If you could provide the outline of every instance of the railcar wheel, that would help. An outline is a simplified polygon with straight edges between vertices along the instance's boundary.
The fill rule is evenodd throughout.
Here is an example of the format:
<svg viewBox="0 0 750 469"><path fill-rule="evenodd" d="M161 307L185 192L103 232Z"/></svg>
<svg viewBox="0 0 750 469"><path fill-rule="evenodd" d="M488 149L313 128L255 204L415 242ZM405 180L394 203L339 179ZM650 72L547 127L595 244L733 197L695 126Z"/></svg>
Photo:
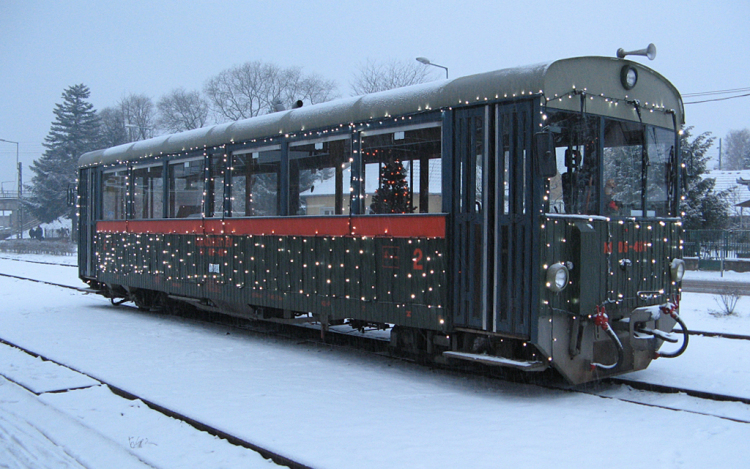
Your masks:
<svg viewBox="0 0 750 469"><path fill-rule="evenodd" d="M158 300L159 298L159 293L154 291L138 289L131 292L131 297L138 309L144 311L161 310L160 304Z"/></svg>

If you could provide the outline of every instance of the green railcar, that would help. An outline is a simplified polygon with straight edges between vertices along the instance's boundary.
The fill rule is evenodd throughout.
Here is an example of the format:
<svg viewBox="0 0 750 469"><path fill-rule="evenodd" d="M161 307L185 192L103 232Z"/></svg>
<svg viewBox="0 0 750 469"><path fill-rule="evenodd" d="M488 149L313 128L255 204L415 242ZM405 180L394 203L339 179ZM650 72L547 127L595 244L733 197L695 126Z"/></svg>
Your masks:
<svg viewBox="0 0 750 469"><path fill-rule="evenodd" d="M645 368L655 356L678 356L687 344L659 353L676 322L683 271L679 201L682 172L678 132L684 121L681 96L665 78L645 66L621 58L581 57L457 78L279 112L255 118L132 143L83 155L80 160L80 277L99 292L116 300L131 300L143 308L168 308L180 303L252 319L289 323L318 322L324 331L333 324L390 329L393 347L441 361L464 360L536 372L553 368L573 384Z"/></svg>

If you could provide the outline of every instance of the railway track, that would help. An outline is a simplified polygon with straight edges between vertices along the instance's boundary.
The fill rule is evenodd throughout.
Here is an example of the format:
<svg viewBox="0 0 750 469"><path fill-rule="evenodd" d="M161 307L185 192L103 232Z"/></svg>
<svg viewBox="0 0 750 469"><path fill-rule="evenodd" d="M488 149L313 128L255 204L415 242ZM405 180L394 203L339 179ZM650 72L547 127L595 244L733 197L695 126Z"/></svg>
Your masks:
<svg viewBox="0 0 750 469"><path fill-rule="evenodd" d="M52 282L20 276L9 274L4 273L0 273L0 276L10 278L27 281L39 283L77 291L84 293L95 293L95 291L88 288L79 287L75 287L68 285Z"/></svg>
<svg viewBox="0 0 750 469"><path fill-rule="evenodd" d="M697 399L724 402L736 402L748 405L750 403L750 399L746 398L718 394L675 387L635 381L624 378L608 378L603 381L606 384L617 386L627 386L633 389L650 393L663 394L676 394L681 393ZM581 389L569 389L569 391L583 393L607 399L620 401L638 405L657 408L679 412L685 412L712 417L739 423L750 424L750 419L745 419L739 418L691 409L654 403L644 399L640 400L632 398L620 397L611 395L595 390L587 388Z"/></svg>
<svg viewBox="0 0 750 469"><path fill-rule="evenodd" d="M733 292L743 296L750 296L750 284L746 283L721 280L710 280L688 279L683 279L682 284L682 290L686 292L715 294L723 292Z"/></svg>
<svg viewBox="0 0 750 469"><path fill-rule="evenodd" d="M14 261L19 262L23 262L36 264L49 265L69 267L76 268L79 266L71 264L55 263L42 261L38 261L25 259L20 259L9 257L4 256L0 256L0 259Z"/></svg>
<svg viewBox="0 0 750 469"><path fill-rule="evenodd" d="M175 315L211 324L219 324L248 332L288 339L298 342L303 341L331 347L343 347L371 352L383 357L412 362L416 360L388 354L387 340L338 331L331 329L325 341L320 338L319 330L313 327L285 326L235 318L219 314L194 311L186 315L178 313ZM92 377L110 387L114 393L129 399L141 399L150 407L164 414L186 422L196 428L227 440L232 443L255 451L279 464L294 468L308 467L227 433L173 411L127 391ZM720 402L734 402L750 405L750 398L729 395L631 380L622 377L604 379L605 384L615 386L628 386L633 389L655 394L672 394L681 393L695 398ZM750 419L745 419L658 404L646 401L608 395L596 389L596 385L586 385L579 387L558 386L535 382L530 384L563 391L581 393L624 402L675 411L679 411L715 417L721 419L750 424ZM498 379L515 380L519 375L515 373L497 375L497 368L480 365L463 366L455 367L441 365L436 367L442 370ZM0 276L41 283L86 293L93 293L90 289L73 287L68 285L0 273ZM691 331L690 335L698 335L723 338L731 340L750 340L750 336L700 331ZM7 342L0 338L0 342L16 347L38 357L39 355ZM81 372L64 364L57 363L62 366Z"/></svg>
<svg viewBox="0 0 750 469"><path fill-rule="evenodd" d="M108 387L114 394L129 400L140 400L150 408L164 415L185 423L200 431L205 432L215 437L222 438L234 445L255 451L265 458L271 460L279 465L288 467L292 469L312 469L307 465L296 461L289 457L265 448L244 439L192 418L167 407L155 403L144 397L116 386L98 377L88 374L69 365L56 361L1 338L0 344L20 350L32 356L54 364L80 374ZM33 393L34 391L4 375L4 378Z"/></svg>

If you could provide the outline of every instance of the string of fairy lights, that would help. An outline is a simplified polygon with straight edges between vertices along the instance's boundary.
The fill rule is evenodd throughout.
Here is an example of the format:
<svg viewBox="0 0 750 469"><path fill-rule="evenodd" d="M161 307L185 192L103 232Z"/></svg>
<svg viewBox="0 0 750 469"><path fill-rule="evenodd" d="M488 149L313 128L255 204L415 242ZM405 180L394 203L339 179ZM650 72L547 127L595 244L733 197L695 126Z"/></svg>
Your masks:
<svg viewBox="0 0 750 469"><path fill-rule="evenodd" d="M340 314L347 316L362 303L391 303L402 317L418 305L435 312L432 320L444 326L443 312L447 282L445 260L446 240L436 238L393 238L386 231L376 236L360 236L352 232L347 236L277 236L273 233L239 235L225 228L222 215L221 227L216 233L207 230L209 188L222 187L221 196L225 206L234 199L217 178L226 176L204 169L201 223L185 229L180 223L170 224L169 233L130 232L98 232L97 264L104 280L117 282L127 275L145 279L159 278L176 289L190 287L204 297L213 285L221 285L224 291L249 290L258 294L254 300L283 306L320 297L351 301L351 312L344 308ZM303 140L346 136L352 143L349 166L361 157L362 133L375 128L388 128L412 122L422 113L434 113L437 121L444 121L445 113L453 110L453 105L437 109L423 102L412 115L393 117L389 112L363 123L342 123L322 129L287 132L280 128L277 136L226 142L218 145L188 147L176 152L143 154L134 158L125 158L100 165L105 173L127 168L144 161L175 164L198 155L206 161L212 156L221 158L222 168L231 173L235 168L231 152ZM646 223L628 222L629 238L643 242L645 248L626 277L628 282L637 281L646 290L652 289L663 295L662 281L668 270L656 272L645 266L657 264L655 253L664 258L681 254L682 244L673 242L680 222ZM457 100L456 106L467 106L490 102L540 97L539 126L544 127L546 108L564 100L578 98L582 103L598 100L615 107L628 105L638 112L658 112L674 115L676 111L661 104L637 101L629 97L615 98L573 87L568 93L548 96L541 90ZM545 218L540 212L542 239L547 248L542 256L542 270L570 255L566 240L575 228L575 221ZM424 254L420 270L384 267L383 251L387 246L404 250L401 266L414 263L412 251ZM549 312L575 316L587 313L577 312L575 296L565 294L541 300ZM623 296L622 289L607 280L607 296L614 306L634 300ZM351 172L349 192L364 200L364 175ZM131 171L125 171L125 207L131 202ZM614 238L607 222L606 243ZM609 265L607 275L614 278L616 267ZM625 229L625 221L619 221L620 229ZM611 258L611 250L603 253Z"/></svg>

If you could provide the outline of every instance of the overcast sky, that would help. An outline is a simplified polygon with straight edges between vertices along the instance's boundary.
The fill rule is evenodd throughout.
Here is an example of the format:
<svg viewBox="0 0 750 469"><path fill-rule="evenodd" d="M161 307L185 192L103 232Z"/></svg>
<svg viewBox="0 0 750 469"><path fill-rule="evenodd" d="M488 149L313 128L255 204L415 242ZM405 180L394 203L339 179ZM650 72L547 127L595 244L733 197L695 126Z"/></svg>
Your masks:
<svg viewBox="0 0 750 469"><path fill-rule="evenodd" d="M207 79L227 68L255 59L285 66L297 66L337 81L342 96L349 96L349 82L358 65L368 58L377 60L427 58L449 68L452 77L582 55L614 56L619 46L629 50L644 48L651 41L658 47L656 61L637 58L669 79L683 94L750 87L750 1L605 1L598 0L554 1L532 0L521 1L481 0L451 2L432 0L384 0L363 2L218 0L196 1L160 0L111 2L87 0L46 1L34 0L0 0L0 139L19 141L25 181L32 179L28 165L43 153L42 143L54 118L52 111L67 86L82 83L91 88L90 100L97 110L110 106L129 93L143 93L157 101L162 95L178 87L199 91ZM729 130L750 127L750 97L686 106L686 121L698 132L711 131L716 137L725 137ZM0 181L14 181L15 145L0 142Z"/></svg>

